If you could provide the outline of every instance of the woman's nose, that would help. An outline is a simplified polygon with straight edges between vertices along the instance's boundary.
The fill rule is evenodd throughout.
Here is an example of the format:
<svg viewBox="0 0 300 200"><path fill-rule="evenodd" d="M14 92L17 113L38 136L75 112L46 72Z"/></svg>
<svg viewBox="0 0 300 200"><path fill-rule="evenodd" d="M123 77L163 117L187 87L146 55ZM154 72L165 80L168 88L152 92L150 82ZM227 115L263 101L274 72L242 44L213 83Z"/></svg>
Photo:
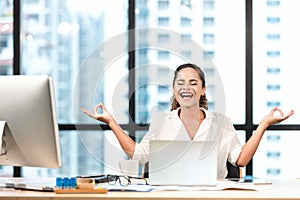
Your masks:
<svg viewBox="0 0 300 200"><path fill-rule="evenodd" d="M182 88L185 89L189 89L190 88L190 84L186 83L187 84L184 84Z"/></svg>

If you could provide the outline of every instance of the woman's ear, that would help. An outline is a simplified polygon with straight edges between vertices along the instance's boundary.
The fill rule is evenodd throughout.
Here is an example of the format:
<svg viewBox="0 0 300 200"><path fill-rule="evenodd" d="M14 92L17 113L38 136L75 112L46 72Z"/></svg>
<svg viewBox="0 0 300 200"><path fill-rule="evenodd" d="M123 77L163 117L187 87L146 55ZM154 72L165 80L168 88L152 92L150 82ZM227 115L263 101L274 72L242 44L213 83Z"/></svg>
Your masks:
<svg viewBox="0 0 300 200"><path fill-rule="evenodd" d="M201 94L203 97L206 91L206 89L205 85L202 89Z"/></svg>

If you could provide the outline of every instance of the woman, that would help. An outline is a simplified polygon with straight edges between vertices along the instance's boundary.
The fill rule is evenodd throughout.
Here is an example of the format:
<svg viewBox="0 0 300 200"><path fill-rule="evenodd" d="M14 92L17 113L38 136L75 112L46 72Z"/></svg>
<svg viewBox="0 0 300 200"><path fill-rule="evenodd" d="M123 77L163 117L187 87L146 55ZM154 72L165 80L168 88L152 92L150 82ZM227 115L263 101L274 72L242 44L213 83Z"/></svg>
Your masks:
<svg viewBox="0 0 300 200"><path fill-rule="evenodd" d="M263 119L250 139L242 146L238 138L232 123L229 118L219 113L208 112L207 100L205 93L206 89L205 84L205 77L203 71L196 65L188 63L181 65L176 69L173 82L173 99L171 111L156 118L150 125L149 130L140 143L136 143L126 134L107 110L102 103L96 105L93 114L82 107L82 111L90 117L108 124L116 136L120 144L123 149L131 159L139 160L140 164L148 163L149 145L149 141L154 139L173 140L209 140L214 139L219 141L218 164L218 179L222 179L226 177L227 173L226 162L227 160L235 166L245 166L250 161L254 154L266 129L271 125L282 121L290 117L295 112L292 110L286 115L278 108L273 108L269 114ZM103 110L102 114L97 113L99 108ZM280 115L275 115L276 111Z"/></svg>

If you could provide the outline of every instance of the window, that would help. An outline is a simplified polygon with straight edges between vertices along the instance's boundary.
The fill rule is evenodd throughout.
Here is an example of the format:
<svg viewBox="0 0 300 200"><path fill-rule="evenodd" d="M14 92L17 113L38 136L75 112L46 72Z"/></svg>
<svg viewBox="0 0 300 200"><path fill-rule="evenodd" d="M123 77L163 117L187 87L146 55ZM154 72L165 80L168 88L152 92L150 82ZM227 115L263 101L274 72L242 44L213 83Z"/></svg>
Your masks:
<svg viewBox="0 0 300 200"><path fill-rule="evenodd" d="M186 42L190 41L191 38L192 40L192 35L190 34L181 34L181 40L182 42Z"/></svg>
<svg viewBox="0 0 300 200"><path fill-rule="evenodd" d="M203 0L203 9L206 10L213 10L215 7L215 0Z"/></svg>
<svg viewBox="0 0 300 200"><path fill-rule="evenodd" d="M270 23L275 24L280 22L280 18L278 17L267 17L267 22Z"/></svg>
<svg viewBox="0 0 300 200"><path fill-rule="evenodd" d="M275 58L280 56L280 51L276 51L268 50L267 51L266 55L267 53L267 57L271 57Z"/></svg>
<svg viewBox="0 0 300 200"><path fill-rule="evenodd" d="M171 54L167 51L160 51L162 50L158 51L158 59L163 60L165 60L169 59L170 55Z"/></svg>
<svg viewBox="0 0 300 200"><path fill-rule="evenodd" d="M191 19L186 17L182 17L181 20L181 26L184 26L182 27L187 26L191 26L192 19L191 21Z"/></svg>
<svg viewBox="0 0 300 200"><path fill-rule="evenodd" d="M181 55L187 59L189 59L189 61L192 57L192 53L193 55L192 51L186 50L187 51L183 51L182 50Z"/></svg>
<svg viewBox="0 0 300 200"><path fill-rule="evenodd" d="M169 0L158 0L158 9L162 10L167 9L168 9L170 4Z"/></svg>
<svg viewBox="0 0 300 200"><path fill-rule="evenodd" d="M167 34L159 34L158 37L158 42L161 43L161 42L164 43L164 42L168 43L170 39L170 36Z"/></svg>
<svg viewBox="0 0 300 200"><path fill-rule="evenodd" d="M97 1L89 5L84 1L79 1L74 4L68 1L57 2L49 1L46 6L38 0L28 3L24 0L21 12L22 20L21 33L30 33L31 37L26 37L21 41L22 53L21 74L51 74L54 79L56 97L59 123L64 124L80 123L91 124L96 123L81 114L76 115L71 108L86 107L90 109L98 102L103 102L114 114L120 123L128 123L128 105L127 101L128 95L128 69L126 64L127 60L127 41L128 35L124 33L127 29L127 15L126 11L127 1L118 1L112 9L107 7L113 2ZM118 146L118 143L105 137L105 131L97 130L78 131L74 130L60 130L63 154L63 168L51 171L44 169L31 170L24 167L23 176L35 176L63 174L70 176L78 174L103 173L108 170L107 166L113 165L104 152ZM115 158L121 160L126 157L122 151L115 151ZM54 11L50 13L38 12L38 10L45 10L45 6ZM116 13L120 13L118 18L113 17ZM109 85L111 90L103 90ZM124 99L117 103L115 99ZM113 22L114 26L108 26Z"/></svg>
<svg viewBox="0 0 300 200"><path fill-rule="evenodd" d="M213 26L214 24L214 18L212 17L204 17L203 20L203 25L206 26Z"/></svg>
<svg viewBox="0 0 300 200"><path fill-rule="evenodd" d="M273 152L269 151L268 153L267 151L267 157L273 159L278 159L279 158L281 153L279 151L275 151Z"/></svg>
<svg viewBox="0 0 300 200"><path fill-rule="evenodd" d="M273 40L273 41L281 39L280 38L280 34L267 34L267 36L266 36L268 40Z"/></svg>
<svg viewBox="0 0 300 200"><path fill-rule="evenodd" d="M267 0L267 6L276 7L280 6L280 0Z"/></svg>
<svg viewBox="0 0 300 200"><path fill-rule="evenodd" d="M12 74L13 58L13 0L7 1L1 0L3 1L0 1L0 49L0 75Z"/></svg>
<svg viewBox="0 0 300 200"><path fill-rule="evenodd" d="M273 106L278 106L285 110L294 109L298 109L298 103L294 100L299 98L298 92L293 92L293 86L298 85L299 80L296 74L300 72L296 66L299 61L295 58L297 57L294 52L298 48L300 41L298 37L292 32L299 16L298 10L300 5L299 2L295 2L290 0L285 1L277 0L268 0L264 1L254 0L253 3L253 79L253 109L267 113ZM264 136L259 148L253 159L253 176L257 177L274 178L298 177L298 173L299 163L292 166L287 163L292 162L291 158L294 154L294 150L284 147L289 146L297 146L293 140L297 140L299 132L289 130L283 125L288 124L298 124L294 116L281 124L282 130L267 131ZM263 116L260 112L253 112L254 123L258 123Z"/></svg>
<svg viewBox="0 0 300 200"><path fill-rule="evenodd" d="M203 43L206 44L214 43L215 38L214 35L215 34L204 34L203 37Z"/></svg>
<svg viewBox="0 0 300 200"><path fill-rule="evenodd" d="M268 67L267 69L267 73L270 74L277 75L275 74L280 74L280 70L281 72L280 68L276 67Z"/></svg>
<svg viewBox="0 0 300 200"><path fill-rule="evenodd" d="M158 25L161 26L168 26L169 25L169 21L170 21L168 17L159 17L158 20Z"/></svg>
<svg viewBox="0 0 300 200"><path fill-rule="evenodd" d="M214 58L215 52L213 51L204 51L204 59L208 59L206 60L213 59Z"/></svg>

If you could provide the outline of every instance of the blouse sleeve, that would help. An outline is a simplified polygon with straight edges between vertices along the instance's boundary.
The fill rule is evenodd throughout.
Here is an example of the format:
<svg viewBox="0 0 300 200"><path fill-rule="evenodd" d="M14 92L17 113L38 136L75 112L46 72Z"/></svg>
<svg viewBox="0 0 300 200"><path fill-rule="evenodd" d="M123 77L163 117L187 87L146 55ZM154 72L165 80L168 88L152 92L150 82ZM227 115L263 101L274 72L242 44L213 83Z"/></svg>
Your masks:
<svg viewBox="0 0 300 200"><path fill-rule="evenodd" d="M159 132L159 131L164 125L166 117L166 113L160 113L152 122L149 127L149 129L148 131L143 138L140 143L136 143L133 156L132 159L135 160L139 160L139 162L140 164L144 164L148 162L149 160L149 146L150 140L154 140Z"/></svg>
<svg viewBox="0 0 300 200"><path fill-rule="evenodd" d="M227 128L226 126L227 131L226 131L230 139L231 140L228 140L229 145L229 149L228 160L231 164L236 165L236 162L241 152L242 146L240 141L237 135L237 133L234 127L233 126L232 122L228 119L230 121L227 124Z"/></svg>

